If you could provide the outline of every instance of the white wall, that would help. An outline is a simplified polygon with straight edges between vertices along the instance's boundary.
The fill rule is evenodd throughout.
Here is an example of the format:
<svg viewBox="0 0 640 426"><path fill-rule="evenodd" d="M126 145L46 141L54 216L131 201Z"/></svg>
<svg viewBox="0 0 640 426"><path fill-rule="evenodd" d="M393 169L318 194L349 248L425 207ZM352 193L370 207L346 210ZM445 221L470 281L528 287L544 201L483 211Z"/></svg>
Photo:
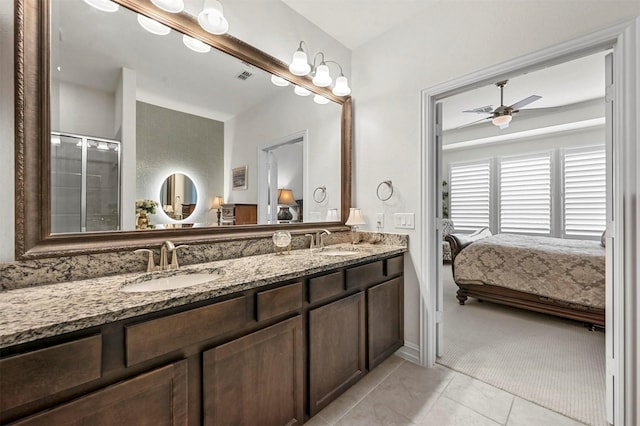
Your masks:
<svg viewBox="0 0 640 426"><path fill-rule="evenodd" d="M410 249L405 266L405 340L414 346L419 344L419 293L420 235L424 226L418 219L420 204L420 91L460 76L579 36L640 14L640 1L600 1L586 0L554 2L522 1L515 2L483 1L435 2L430 9L355 50L352 59L355 124L354 165L354 204L362 209L368 224L365 228L375 229L375 212L385 212L385 232L394 231L392 217L394 212L416 212L416 230L410 230ZM379 181L391 179L394 185L394 197L386 203L379 202L374 193Z"/></svg>
<svg viewBox="0 0 640 426"><path fill-rule="evenodd" d="M58 110L52 112L52 119L55 117L59 118L59 122L52 121L51 126L52 130L82 135L113 139L116 133L114 130L116 109L115 104L116 98L114 93L109 93L84 86L78 85L64 81L59 81L57 85L59 97L59 104L52 103L52 109Z"/></svg>

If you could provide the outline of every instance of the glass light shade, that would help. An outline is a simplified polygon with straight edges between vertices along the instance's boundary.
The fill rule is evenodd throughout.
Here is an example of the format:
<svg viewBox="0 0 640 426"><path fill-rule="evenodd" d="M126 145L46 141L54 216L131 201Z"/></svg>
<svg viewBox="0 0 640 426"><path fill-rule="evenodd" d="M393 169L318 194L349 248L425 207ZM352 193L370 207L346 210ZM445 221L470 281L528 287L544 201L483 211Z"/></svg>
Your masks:
<svg viewBox="0 0 640 426"><path fill-rule="evenodd" d="M170 28L153 19L147 17L139 14L138 13L137 18L138 22L144 29L153 34L160 35L166 35L170 33Z"/></svg>
<svg viewBox="0 0 640 426"><path fill-rule="evenodd" d="M332 91L336 96L346 96L350 94L352 90L348 87L348 83L347 78L342 75L336 79L336 83L335 86Z"/></svg>
<svg viewBox="0 0 640 426"><path fill-rule="evenodd" d="M198 16L198 22L203 29L211 34L218 35L224 34L228 31L229 25L223 14L223 8L220 2L216 0L205 0L203 9Z"/></svg>
<svg viewBox="0 0 640 426"><path fill-rule="evenodd" d="M302 50L300 49L295 52L293 56L292 61L289 67L290 72L294 74L294 75L303 76L307 75L310 72L311 68L307 60L307 54Z"/></svg>
<svg viewBox="0 0 640 426"><path fill-rule="evenodd" d="M328 104L329 102L329 100L323 96L319 95L315 95L313 101L314 99L314 102L321 105Z"/></svg>
<svg viewBox="0 0 640 426"><path fill-rule="evenodd" d="M109 146L104 142L98 142L97 147L98 150L102 150L104 151L109 150Z"/></svg>
<svg viewBox="0 0 640 426"><path fill-rule="evenodd" d="M205 43L199 40L189 36L185 34L183 37L183 41L184 45L195 52L200 53L206 53L210 51L211 47Z"/></svg>
<svg viewBox="0 0 640 426"><path fill-rule="evenodd" d="M347 220L344 225L351 226L365 225L364 217L363 219L360 208L350 208L350 212Z"/></svg>
<svg viewBox="0 0 640 426"><path fill-rule="evenodd" d="M119 5L109 0L84 0L84 2L93 7L101 11L106 12L115 12L119 10Z"/></svg>
<svg viewBox="0 0 640 426"><path fill-rule="evenodd" d="M177 13L181 12L184 8L184 0L150 0L154 5L163 10L172 13Z"/></svg>
<svg viewBox="0 0 640 426"><path fill-rule="evenodd" d="M332 79L330 75L328 66L324 64L320 64L317 68L314 76L312 81L316 86L321 87L327 87L332 83Z"/></svg>
<svg viewBox="0 0 640 426"><path fill-rule="evenodd" d="M278 189L278 197L277 201L278 205L286 205L284 206L296 205L295 199L293 193L291 189Z"/></svg>
<svg viewBox="0 0 640 426"><path fill-rule="evenodd" d="M223 198L222 196L215 196L212 207L212 209L220 209L223 203L224 203Z"/></svg>
<svg viewBox="0 0 640 426"><path fill-rule="evenodd" d="M51 144L54 145L61 145L61 140L60 136L55 135L51 137Z"/></svg>
<svg viewBox="0 0 640 426"><path fill-rule="evenodd" d="M308 96L312 93L310 91L305 88L296 85L294 89L294 91L297 95L302 96Z"/></svg>
<svg viewBox="0 0 640 426"><path fill-rule="evenodd" d="M285 87L289 85L289 82L283 78L272 74L271 77L271 81L274 85L282 87Z"/></svg>
<svg viewBox="0 0 640 426"><path fill-rule="evenodd" d="M497 126L502 126L507 124L511 122L513 116L509 115L502 115L496 117L492 119L492 123Z"/></svg>

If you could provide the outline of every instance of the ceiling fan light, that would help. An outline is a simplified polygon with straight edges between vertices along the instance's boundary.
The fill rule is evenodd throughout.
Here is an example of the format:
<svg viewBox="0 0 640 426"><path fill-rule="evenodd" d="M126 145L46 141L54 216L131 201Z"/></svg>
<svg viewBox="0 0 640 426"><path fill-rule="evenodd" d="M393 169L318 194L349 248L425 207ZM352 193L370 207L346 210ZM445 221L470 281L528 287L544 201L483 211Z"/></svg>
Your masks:
<svg viewBox="0 0 640 426"><path fill-rule="evenodd" d="M336 79L336 83L332 91L334 95L339 96L346 96L350 94L351 93L351 89L349 88L347 78L342 75Z"/></svg>
<svg viewBox="0 0 640 426"><path fill-rule="evenodd" d="M315 94L314 99L313 99L315 103L322 105L328 104L329 102L329 100L323 96Z"/></svg>
<svg viewBox="0 0 640 426"><path fill-rule="evenodd" d="M294 75L303 76L307 75L310 72L311 68L308 62L306 53L300 48L295 52L293 56L292 61L289 67L290 72L294 74Z"/></svg>
<svg viewBox="0 0 640 426"><path fill-rule="evenodd" d="M332 79L330 75L328 66L323 63L316 68L315 74L312 81L316 86L321 87L327 87L332 83Z"/></svg>
<svg viewBox="0 0 640 426"><path fill-rule="evenodd" d="M142 28L151 33L157 35L166 35L170 33L170 28L153 19L147 17L140 14L138 14L137 19Z"/></svg>
<svg viewBox="0 0 640 426"><path fill-rule="evenodd" d="M184 10L184 0L151 0L151 4L152 3L159 8L170 13L178 13Z"/></svg>
<svg viewBox="0 0 640 426"><path fill-rule="evenodd" d="M206 53L210 51L211 47L205 43L199 40L184 34L183 37L183 41L184 45L195 52L200 53Z"/></svg>
<svg viewBox="0 0 640 426"><path fill-rule="evenodd" d="M198 16L198 22L203 29L208 32L215 35L220 35L224 34L228 31L229 25L223 13L223 8L220 2L216 0L205 0L203 9Z"/></svg>
<svg viewBox="0 0 640 426"><path fill-rule="evenodd" d="M279 76L271 74L271 81L274 85L282 87L285 87L289 85L289 82L283 78Z"/></svg>
<svg viewBox="0 0 640 426"><path fill-rule="evenodd" d="M101 11L106 12L115 12L119 10L119 5L109 0L84 0L85 3Z"/></svg>
<svg viewBox="0 0 640 426"><path fill-rule="evenodd" d="M297 85L294 87L294 91L297 95L302 96L308 96L312 93L307 89Z"/></svg>
<svg viewBox="0 0 640 426"><path fill-rule="evenodd" d="M509 114L504 114L506 115L501 115L493 118L492 120L492 124L496 126L502 126L507 124L511 122L512 118L513 117Z"/></svg>

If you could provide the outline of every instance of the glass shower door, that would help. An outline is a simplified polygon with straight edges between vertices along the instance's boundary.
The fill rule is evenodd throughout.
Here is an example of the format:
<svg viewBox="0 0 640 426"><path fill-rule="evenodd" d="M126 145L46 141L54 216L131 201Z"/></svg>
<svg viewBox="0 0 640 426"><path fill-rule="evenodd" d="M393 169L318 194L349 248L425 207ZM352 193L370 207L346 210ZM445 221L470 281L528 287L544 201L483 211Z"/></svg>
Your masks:
<svg viewBox="0 0 640 426"><path fill-rule="evenodd" d="M80 137L57 134L52 134L51 139L51 233L64 233L81 232L82 181L83 147L83 141Z"/></svg>
<svg viewBox="0 0 640 426"><path fill-rule="evenodd" d="M88 138L87 143L86 180L86 221L85 232L109 231L120 229L119 218L119 178L120 174L119 165L119 142L100 140Z"/></svg>

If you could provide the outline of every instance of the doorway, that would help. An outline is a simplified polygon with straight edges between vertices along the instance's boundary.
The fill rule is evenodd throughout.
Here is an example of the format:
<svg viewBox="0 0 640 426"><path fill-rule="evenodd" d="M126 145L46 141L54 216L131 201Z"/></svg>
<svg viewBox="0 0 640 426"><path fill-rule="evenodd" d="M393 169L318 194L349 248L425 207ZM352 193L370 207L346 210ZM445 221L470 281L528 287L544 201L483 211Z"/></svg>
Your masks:
<svg viewBox="0 0 640 426"><path fill-rule="evenodd" d="M424 227L421 237L422 292L421 305L421 364L431 366L436 362L438 325L442 323L441 310L442 296L437 284L441 279L442 272L441 263L441 179L440 160L442 143L441 138L442 122L436 119L437 102L444 98L503 79L508 79L527 70L539 69L605 49L612 49L614 53L613 68L616 84L609 89L607 99L623 105L634 105L637 96L632 87L635 74L635 23L615 27L459 78L426 90L422 91L422 210ZM632 404L631 395L625 395L624 356L624 343L623 338L625 327L633 327L632 317L623 295L634 290L625 287L625 282L622 278L625 271L624 230L625 225L633 229L635 223L632 218L624 219L622 197L625 188L633 190L635 186L634 175L627 162L622 160L625 154L630 155L634 154L637 135L632 124L636 110L616 109L617 114L607 121L607 134L611 136L609 147L611 151L609 168L612 187L607 193L610 214L607 218L607 263L613 267L608 268L607 321L607 418L610 423L625 424L625 399ZM623 128L633 137L629 139L621 138Z"/></svg>

